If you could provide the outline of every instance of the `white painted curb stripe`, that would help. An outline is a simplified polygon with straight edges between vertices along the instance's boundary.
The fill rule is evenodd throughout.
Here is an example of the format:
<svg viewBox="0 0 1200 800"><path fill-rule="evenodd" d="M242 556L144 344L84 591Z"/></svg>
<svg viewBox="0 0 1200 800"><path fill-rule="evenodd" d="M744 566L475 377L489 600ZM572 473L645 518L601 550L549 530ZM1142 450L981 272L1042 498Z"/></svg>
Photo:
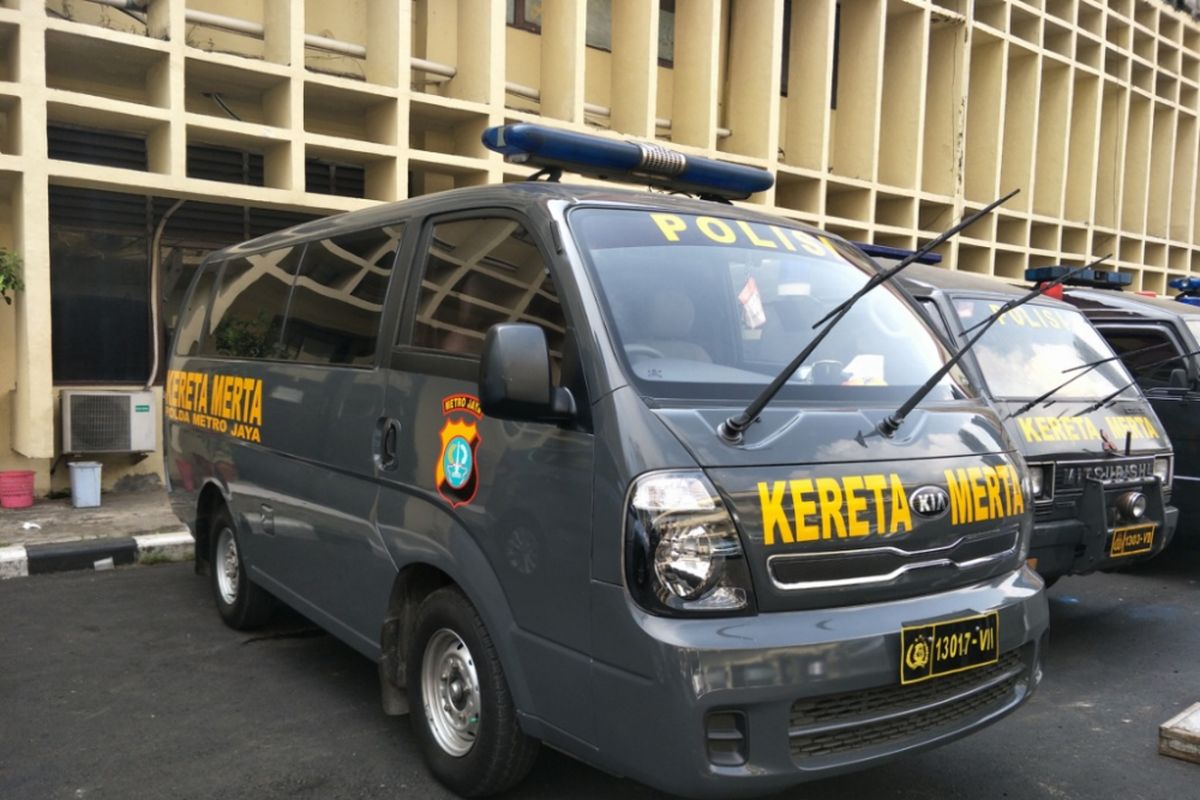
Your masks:
<svg viewBox="0 0 1200 800"><path fill-rule="evenodd" d="M137 559L141 561L150 558L157 560L182 561L191 559L194 551L194 541L191 533L185 530L179 532L133 536L137 546Z"/></svg>
<svg viewBox="0 0 1200 800"><path fill-rule="evenodd" d="M0 579L4 579L28 576L28 561L25 548L21 545L0 547Z"/></svg>

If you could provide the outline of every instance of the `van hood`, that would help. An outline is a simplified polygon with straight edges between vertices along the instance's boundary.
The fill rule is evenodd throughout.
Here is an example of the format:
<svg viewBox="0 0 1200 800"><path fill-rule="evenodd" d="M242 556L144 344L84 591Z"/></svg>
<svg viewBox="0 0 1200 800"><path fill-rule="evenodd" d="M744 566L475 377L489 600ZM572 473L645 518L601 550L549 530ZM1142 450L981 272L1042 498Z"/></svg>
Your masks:
<svg viewBox="0 0 1200 800"><path fill-rule="evenodd" d="M1012 416L1024 403L1017 401L997 401L997 405L1009 435L1023 454L1031 461L1049 458L1112 457L1125 455L1128 440L1130 455L1163 453L1171 451L1171 444L1160 421L1148 402L1141 401L1121 402L1100 410L1088 411L1089 402L1057 402L1047 407L1043 403L1018 415Z"/></svg>

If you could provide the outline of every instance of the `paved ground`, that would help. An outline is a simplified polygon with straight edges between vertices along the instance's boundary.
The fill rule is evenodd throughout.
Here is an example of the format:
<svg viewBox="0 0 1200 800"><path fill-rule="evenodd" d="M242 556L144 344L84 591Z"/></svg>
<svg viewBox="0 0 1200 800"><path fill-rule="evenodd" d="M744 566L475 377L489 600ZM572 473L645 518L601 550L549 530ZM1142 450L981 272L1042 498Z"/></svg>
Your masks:
<svg viewBox="0 0 1200 800"><path fill-rule="evenodd" d="M378 709L373 665L295 616L254 637L229 631L218 622L204 583L183 564L91 573L67 573L0 583L0 798L435 798L448 796L423 771L406 719L387 718ZM1200 781L1200 767L1156 755L1157 725L1200 698L1200 552L1172 553L1138 573L1065 579L1052 592L1053 631L1046 683L1029 705L995 727L942 749L851 777L822 782L787 795L808 798L868 797L887 798L1195 798ZM643 787L607 776L554 753L544 751L528 782L512 798L657 798Z"/></svg>
<svg viewBox="0 0 1200 800"><path fill-rule="evenodd" d="M171 511L165 490L160 487L141 491L109 492L102 495L100 508L72 508L70 499L40 500L27 509L0 509L0 547L16 544L34 545L80 539L117 538L148 534L184 532L188 529Z"/></svg>

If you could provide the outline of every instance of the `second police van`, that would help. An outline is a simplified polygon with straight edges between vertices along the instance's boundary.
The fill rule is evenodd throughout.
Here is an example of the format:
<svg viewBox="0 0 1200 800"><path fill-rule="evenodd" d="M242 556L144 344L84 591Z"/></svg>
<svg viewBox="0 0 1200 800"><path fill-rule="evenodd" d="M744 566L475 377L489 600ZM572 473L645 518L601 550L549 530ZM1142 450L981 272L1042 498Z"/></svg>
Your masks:
<svg viewBox="0 0 1200 800"><path fill-rule="evenodd" d="M1038 571L1051 584L1063 576L1125 566L1154 557L1170 543L1180 515L1171 504L1171 443L1162 424L1120 359L1078 310L1034 288L1016 287L1000 279L914 264L897 280L920 301L936 324L961 348L975 333L978 322L1013 298L1036 297L1000 317L972 349L964 364L993 402L1031 469L1035 525L1030 554Z"/></svg>
<svg viewBox="0 0 1200 800"><path fill-rule="evenodd" d="M540 743L667 791L697 797L765 793L944 743L994 722L1024 702L1040 681L1048 616L1042 582L1026 564L1034 512L1028 472L996 415L912 303L856 248L835 236L727 202L770 187L768 173L641 145L522 124L488 130L484 141L513 160L545 168L546 180L446 192L309 223L214 253L193 282L174 343L166 389L168 470L175 506L196 534L197 569L209 575L219 613L235 629L262 624L277 601L291 606L378 664L385 710L410 714L424 758L440 781L465 796L502 791L526 775ZM557 183L563 167L698 194L701 199Z"/></svg>

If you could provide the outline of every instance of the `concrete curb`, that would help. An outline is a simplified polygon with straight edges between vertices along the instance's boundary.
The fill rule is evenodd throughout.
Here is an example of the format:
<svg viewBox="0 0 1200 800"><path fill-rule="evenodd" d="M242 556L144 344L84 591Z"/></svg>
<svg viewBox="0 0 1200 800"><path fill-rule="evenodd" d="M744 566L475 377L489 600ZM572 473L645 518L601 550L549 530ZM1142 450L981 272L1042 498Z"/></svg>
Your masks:
<svg viewBox="0 0 1200 800"><path fill-rule="evenodd" d="M14 545L0 548L0 580L61 571L84 569L110 569L116 566L190 560L193 556L194 544L192 535L185 531L144 535L122 538L80 540L33 545Z"/></svg>

